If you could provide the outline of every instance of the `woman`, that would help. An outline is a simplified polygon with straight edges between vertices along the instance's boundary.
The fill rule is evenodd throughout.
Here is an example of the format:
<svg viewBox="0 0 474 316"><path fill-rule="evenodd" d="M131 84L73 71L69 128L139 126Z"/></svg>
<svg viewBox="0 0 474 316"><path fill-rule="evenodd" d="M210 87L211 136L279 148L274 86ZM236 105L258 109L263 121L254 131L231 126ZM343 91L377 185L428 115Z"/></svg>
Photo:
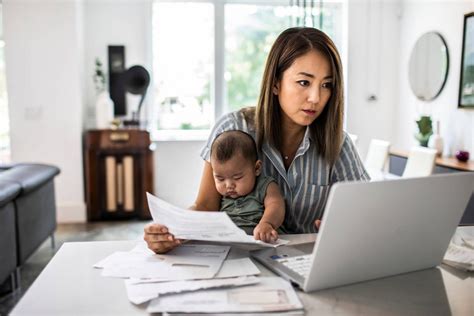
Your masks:
<svg viewBox="0 0 474 316"><path fill-rule="evenodd" d="M313 28L297 28L288 29L279 35L272 47L266 62L257 108L248 108L225 115L217 122L201 155L205 160L205 164L198 195L192 209L212 211L219 209L221 198L214 185L212 168L209 162L210 147L214 139L221 133L228 130L241 130L253 136L256 141L263 166L263 174L275 178L285 198L286 210L283 231L289 233L308 233L317 232L331 184L339 181L368 180L369 177L351 140L342 130L343 120L343 84L341 60L335 45L325 33ZM158 253L167 252L180 243L162 225L155 223L146 226L144 238L149 248Z"/></svg>

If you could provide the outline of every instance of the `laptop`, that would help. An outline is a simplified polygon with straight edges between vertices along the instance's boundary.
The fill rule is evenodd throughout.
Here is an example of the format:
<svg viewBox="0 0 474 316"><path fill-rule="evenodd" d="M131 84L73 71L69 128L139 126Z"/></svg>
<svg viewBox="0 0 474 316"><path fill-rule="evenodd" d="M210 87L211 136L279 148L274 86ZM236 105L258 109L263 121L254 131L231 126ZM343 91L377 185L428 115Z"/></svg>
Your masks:
<svg viewBox="0 0 474 316"><path fill-rule="evenodd" d="M276 273L308 292L434 267L440 264L450 241L459 223L474 188L474 173L460 173L436 175L428 177L376 182L353 182L337 183L332 186L325 209L323 220L315 243L257 250L251 252L251 256Z"/></svg>

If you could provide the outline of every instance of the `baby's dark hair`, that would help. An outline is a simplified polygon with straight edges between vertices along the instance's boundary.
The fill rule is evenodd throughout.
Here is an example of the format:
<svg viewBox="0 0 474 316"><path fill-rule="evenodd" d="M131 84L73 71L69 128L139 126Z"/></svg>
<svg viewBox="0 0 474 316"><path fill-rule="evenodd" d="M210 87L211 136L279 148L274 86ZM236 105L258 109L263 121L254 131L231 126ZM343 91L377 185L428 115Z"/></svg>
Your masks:
<svg viewBox="0 0 474 316"><path fill-rule="evenodd" d="M231 131L226 131L217 136L214 141L211 147L211 156L221 163L225 162L232 158L236 154L240 152L244 158L252 162L256 162L258 158L256 144L253 138L248 134L244 132L236 130Z"/></svg>

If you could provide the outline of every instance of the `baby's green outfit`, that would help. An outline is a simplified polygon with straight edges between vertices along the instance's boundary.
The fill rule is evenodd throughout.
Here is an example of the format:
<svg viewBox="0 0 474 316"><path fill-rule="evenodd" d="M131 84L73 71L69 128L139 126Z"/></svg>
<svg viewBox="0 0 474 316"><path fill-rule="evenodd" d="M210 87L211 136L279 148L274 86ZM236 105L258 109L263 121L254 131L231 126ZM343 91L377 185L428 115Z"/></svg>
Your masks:
<svg viewBox="0 0 474 316"><path fill-rule="evenodd" d="M256 184L253 191L247 195L235 199L226 197L222 198L220 207L220 211L225 211L235 224L245 231L248 234L252 234L255 227L260 221L263 215L264 209L264 201L268 185L274 180L270 177L259 175L256 180Z"/></svg>

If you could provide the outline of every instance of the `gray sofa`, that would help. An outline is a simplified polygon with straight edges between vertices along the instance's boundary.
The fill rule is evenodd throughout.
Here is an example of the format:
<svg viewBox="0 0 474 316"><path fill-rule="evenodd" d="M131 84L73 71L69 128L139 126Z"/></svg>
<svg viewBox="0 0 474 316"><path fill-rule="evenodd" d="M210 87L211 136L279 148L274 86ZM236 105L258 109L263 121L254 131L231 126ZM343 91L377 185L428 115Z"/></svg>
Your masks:
<svg viewBox="0 0 474 316"><path fill-rule="evenodd" d="M15 271L17 263L16 246L16 232L14 202L15 197L20 193L21 187L19 184L8 182L4 182L0 181L0 250L1 254L0 269L0 284L9 277L12 272Z"/></svg>
<svg viewBox="0 0 474 316"><path fill-rule="evenodd" d="M0 284L2 289L11 288L19 284L19 280L15 273L45 240L50 236L54 237L54 232L56 228L56 212L54 188L54 178L60 171L57 167L48 165L23 163L0 167L0 258Z"/></svg>

